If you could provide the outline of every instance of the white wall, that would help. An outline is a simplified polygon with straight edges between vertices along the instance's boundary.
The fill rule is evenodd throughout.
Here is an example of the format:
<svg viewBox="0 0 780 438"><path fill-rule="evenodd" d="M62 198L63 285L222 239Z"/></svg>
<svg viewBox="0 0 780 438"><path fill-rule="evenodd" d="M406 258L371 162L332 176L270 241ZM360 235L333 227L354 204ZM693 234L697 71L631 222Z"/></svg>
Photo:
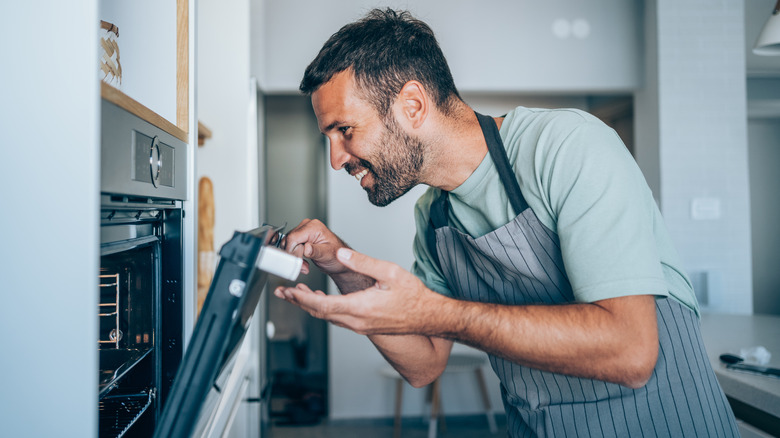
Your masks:
<svg viewBox="0 0 780 438"><path fill-rule="evenodd" d="M175 1L141 0L128 1L100 0L100 19L116 25L119 29L119 36L117 40L119 47L119 61L122 68L122 83L111 82L113 86L169 121L176 126L177 84L177 27L169 25L176 22L177 6Z"/></svg>
<svg viewBox="0 0 780 438"><path fill-rule="evenodd" d="M73 1L3 2L0 8L0 119L0 158L5 168L0 174L0 237L0 279L0 334L0 374L4 379L0 396L0 436L37 436L86 437L97 436L97 323L96 312L99 256L99 88L97 55L98 15L97 0L77 0Z"/></svg>
<svg viewBox="0 0 780 438"><path fill-rule="evenodd" d="M250 49L249 0L226 2L215 0L200 0L198 6L198 54L197 58L198 78L197 90L198 108L198 119L212 131L213 137L207 140L204 146L198 148L197 177L207 176L212 180L214 188L215 215L214 246L217 251L233 234L234 230L246 230L258 225L257 170L257 151L248 145L250 126L256 123L256 117L250 115L250 102L255 91L250 89Z"/></svg>
<svg viewBox="0 0 780 438"><path fill-rule="evenodd" d="M646 3L646 16L649 22L647 76L646 88L636 95L637 147L639 165L654 178L647 178L659 186L653 187L672 238L681 256L684 268L689 272L710 272L707 310L737 313L752 313L750 213L747 158L745 36L743 2L738 0L723 1L704 8L696 2L680 2L672 0L651 0ZM720 203L719 217L708 220L694 220L691 205L697 199L714 200Z"/></svg>
<svg viewBox="0 0 780 438"><path fill-rule="evenodd" d="M457 85L461 91L480 92L523 92L554 91L558 92L627 91L635 89L641 82L641 42L642 30L640 24L641 2L614 0L590 0L586 2L573 0L541 2L532 0L493 0L488 5L471 0L431 0L423 2L404 0L340 0L335 8L333 3L307 0L267 0L267 12L264 22L266 36L264 50L268 62L263 66L265 85L268 91L276 93L296 93L305 67L316 55L327 38L342 26L361 17L373 7L390 7L409 10L432 27L447 58Z"/></svg>

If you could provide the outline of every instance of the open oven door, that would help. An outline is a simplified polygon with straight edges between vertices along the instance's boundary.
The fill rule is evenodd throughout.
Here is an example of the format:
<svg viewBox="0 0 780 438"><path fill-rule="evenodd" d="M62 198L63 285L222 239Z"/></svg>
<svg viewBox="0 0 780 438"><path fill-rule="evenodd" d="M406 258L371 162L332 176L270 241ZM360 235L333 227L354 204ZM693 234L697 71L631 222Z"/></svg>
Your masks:
<svg viewBox="0 0 780 438"><path fill-rule="evenodd" d="M249 348L243 340L250 325L268 276L266 271L289 278L299 273L301 260L275 249L281 239L281 229L266 225L247 232L237 232L219 251L220 258L207 296L155 431L154 436L167 438L220 435L219 430L223 430L236 408L233 404L246 385L244 369L249 365ZM280 260L285 272L279 272Z"/></svg>

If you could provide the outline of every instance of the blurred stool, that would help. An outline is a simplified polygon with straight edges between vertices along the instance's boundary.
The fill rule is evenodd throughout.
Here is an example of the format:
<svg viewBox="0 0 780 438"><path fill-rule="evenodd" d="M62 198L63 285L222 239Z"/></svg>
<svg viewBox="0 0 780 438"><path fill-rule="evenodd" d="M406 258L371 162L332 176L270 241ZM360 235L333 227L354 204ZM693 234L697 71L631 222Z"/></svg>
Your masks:
<svg viewBox="0 0 780 438"><path fill-rule="evenodd" d="M438 422L441 406L441 398L440 382L442 377L447 374L465 372L473 372L477 379L489 427L491 433L495 434L497 430L496 422L493 413L482 368L487 362L485 355L465 354L454 353L450 355L447 365L442 375L427 387L428 391L427 397L431 405L429 420L428 438L436 438ZM396 381L396 392L394 426L394 438L400 438L401 432L401 423L402 401L404 378L388 364L380 369L381 374Z"/></svg>

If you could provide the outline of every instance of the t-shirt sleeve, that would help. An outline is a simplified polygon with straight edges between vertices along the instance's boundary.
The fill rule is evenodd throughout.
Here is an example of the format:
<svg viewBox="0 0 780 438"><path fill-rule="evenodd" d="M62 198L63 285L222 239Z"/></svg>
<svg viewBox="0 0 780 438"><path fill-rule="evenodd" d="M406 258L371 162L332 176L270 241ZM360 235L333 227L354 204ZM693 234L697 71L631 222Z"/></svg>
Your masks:
<svg viewBox="0 0 780 438"><path fill-rule="evenodd" d="M433 200L438 195L439 191L434 189L428 189L420 198L415 205L415 209L414 213L416 228L416 234L414 238L413 247L414 262L411 271L416 276L430 289L451 298L452 294L442 273L428 248L426 237L426 233L433 231L429 229L429 220L430 206Z"/></svg>
<svg viewBox="0 0 780 438"><path fill-rule="evenodd" d="M547 197L549 209L555 220L564 263L576 301L589 302L622 296L647 294L661 296L668 296L668 287L664 279L653 230L652 195L638 166L616 133L601 122L586 119L569 133L558 145L538 155L538 183Z"/></svg>

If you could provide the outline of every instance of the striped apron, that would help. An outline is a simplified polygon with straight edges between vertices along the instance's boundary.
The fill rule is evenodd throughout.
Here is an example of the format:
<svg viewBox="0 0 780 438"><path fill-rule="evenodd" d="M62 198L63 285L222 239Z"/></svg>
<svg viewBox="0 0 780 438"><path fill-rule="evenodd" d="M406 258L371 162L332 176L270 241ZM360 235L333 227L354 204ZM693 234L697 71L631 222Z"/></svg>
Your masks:
<svg viewBox="0 0 780 438"><path fill-rule="evenodd" d="M739 436L734 417L707 358L696 314L673 299L659 298L656 302L660 346L657 363L649 381L643 388L631 389L617 384L542 371L520 365L489 354L490 364L501 381L501 393L507 416L508 436L571 437L575 436L638 437L724 437ZM558 235L542 224L523 198L519 185L510 165L498 130L492 118L477 114L491 155L514 210L520 214L508 224L476 239L449 226L447 192L443 193L431 206L431 228L427 242L455 297L464 300L513 305L570 303L575 301L562 259Z"/></svg>

